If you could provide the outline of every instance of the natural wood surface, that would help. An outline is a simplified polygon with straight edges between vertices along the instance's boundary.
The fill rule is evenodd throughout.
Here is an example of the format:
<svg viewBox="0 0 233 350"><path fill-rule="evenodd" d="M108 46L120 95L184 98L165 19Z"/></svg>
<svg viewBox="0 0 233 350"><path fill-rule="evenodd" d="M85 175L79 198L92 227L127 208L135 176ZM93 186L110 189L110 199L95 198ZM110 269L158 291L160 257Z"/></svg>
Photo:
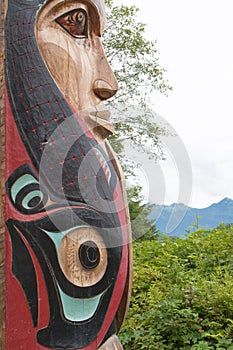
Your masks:
<svg viewBox="0 0 233 350"><path fill-rule="evenodd" d="M100 350L123 350L123 348L117 336L115 335L114 335L108 339L99 349Z"/></svg>
<svg viewBox="0 0 233 350"><path fill-rule="evenodd" d="M113 126L109 120L110 116L109 112L102 102L115 95L118 89L118 84L107 59L102 44L101 37L104 26L105 15L97 20L97 16L93 8L94 1L89 1L86 3L70 1L52 0L38 12L35 31L39 49L48 68L55 82L74 108L86 122L100 143L113 132ZM78 13L77 7L86 13L88 25L87 32L82 33L81 39L73 36L71 31L69 32L66 15Z"/></svg>
<svg viewBox="0 0 233 350"><path fill-rule="evenodd" d="M106 139L114 130L110 118L110 114L103 101L113 96L119 87L105 55L100 37L102 33L105 19L103 15L97 21L97 12L94 8L95 4L103 4L102 0L95 1L89 0L80 2L57 0L49 0L39 11L36 21L35 32L39 50L50 73L59 89L73 108L86 123L88 127L111 160L120 180L128 229L128 275L124 289L118 310L114 309L113 318L116 312L117 330L121 328L128 307L132 281L132 250L130 226L130 222L125 191L124 177L120 166ZM98 283L104 275L108 264L107 248L103 240L96 230L84 227L80 229L75 229L63 238L59 247L59 260L62 270L68 281L78 287L88 287ZM0 182L0 325L0 350L5 350L5 251L4 208L5 188L4 183L5 141L4 132L5 128L4 121L4 29L4 9L6 0L0 0L0 59ZM107 340L99 349L104 350L122 350L122 345L115 334ZM82 19L84 13L88 22L87 28L88 32L86 37L85 22L77 21L75 28L70 25L70 18L75 15ZM78 34L82 35L77 41Z"/></svg>
<svg viewBox="0 0 233 350"><path fill-rule="evenodd" d="M0 348L4 350L5 344L5 240L4 217L4 187L5 189L4 182L5 154L5 139L4 132L5 134L4 111L4 24L5 10L6 4L5 0L0 0Z"/></svg>
<svg viewBox="0 0 233 350"><path fill-rule="evenodd" d="M98 22L91 6L92 0L88 1L86 5L80 3L78 5L72 1L63 2L59 0L53 0L42 8L38 15L36 25L36 36L39 48L49 70L59 88L86 123L108 155L111 160L120 180L121 184L127 219L128 231L128 251L129 257L128 261L129 271L126 285L117 314L117 330L119 331L123 323L129 304L132 285L132 249L130 220L126 195L124 176L120 165L106 138L115 131L110 120L110 112L102 102L115 94L118 88L117 82L105 54L100 37L103 31L105 18L100 19L100 28L98 28ZM80 6L87 14L89 23L87 37L77 41L75 37L69 34L69 29L62 27L61 23L65 23L65 19L64 14L74 11ZM72 269L67 264L67 259L71 260L71 252L68 257L66 251L71 251L76 251L77 245L70 242L63 242L62 259L63 271L68 279L75 283L79 284L83 282L77 280L77 273L71 273ZM73 270L80 272L80 268L73 264ZM53 18L59 18L58 24ZM64 248L66 243L69 248L68 250ZM74 249L70 250L71 245Z"/></svg>
<svg viewBox="0 0 233 350"><path fill-rule="evenodd" d="M100 281L104 275L107 267L107 250L104 243L103 239L97 231L89 227L83 227L72 231L67 235L63 239L61 243L60 250L60 263L63 271L68 280L75 285L81 287L88 287L93 285ZM88 247L88 242L94 242L99 253L99 262L95 268L88 269L83 266L81 262L77 257L77 252L79 252L82 245L87 242L87 246L86 248L88 257L88 248L91 254L92 247ZM90 263L92 259L90 255Z"/></svg>

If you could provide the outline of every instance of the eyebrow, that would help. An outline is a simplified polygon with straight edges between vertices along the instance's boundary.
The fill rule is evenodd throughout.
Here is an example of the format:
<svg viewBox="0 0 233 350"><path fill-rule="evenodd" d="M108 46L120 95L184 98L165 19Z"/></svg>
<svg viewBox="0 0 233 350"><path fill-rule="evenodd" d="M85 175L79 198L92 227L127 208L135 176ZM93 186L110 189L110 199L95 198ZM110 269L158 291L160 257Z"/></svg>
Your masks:
<svg viewBox="0 0 233 350"><path fill-rule="evenodd" d="M97 6L99 10L101 16L103 16L103 9L99 0L92 0Z"/></svg>

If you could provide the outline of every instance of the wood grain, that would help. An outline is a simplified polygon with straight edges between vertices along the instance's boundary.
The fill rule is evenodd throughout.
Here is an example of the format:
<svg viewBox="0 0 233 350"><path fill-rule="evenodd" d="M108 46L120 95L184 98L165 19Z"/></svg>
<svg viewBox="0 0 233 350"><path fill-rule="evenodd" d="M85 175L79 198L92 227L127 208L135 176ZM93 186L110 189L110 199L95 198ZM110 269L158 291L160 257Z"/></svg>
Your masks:
<svg viewBox="0 0 233 350"><path fill-rule="evenodd" d="M70 282L77 286L82 287L89 287L99 282L104 275L107 267L107 250L105 246L104 242L102 238L98 232L90 227L82 227L74 230L64 237L61 243L60 250L60 261L61 267L65 275ZM90 241L95 243L100 255L99 263L96 267L88 270L82 265L78 255L79 250L81 245L85 243Z"/></svg>
<svg viewBox="0 0 233 350"><path fill-rule="evenodd" d="M36 37L40 51L53 78L59 88L73 107L81 116L111 159L114 167L120 179L127 219L128 229L128 276L127 281L117 314L117 330L119 331L123 322L128 308L132 281L132 252L130 222L125 191L124 177L120 166L106 139L109 134L113 133L113 127L110 121L110 114L102 102L115 94L118 88L117 82L102 48L101 38L97 34L92 40L84 39L78 45L72 36L68 36L66 32L55 22L53 10L59 11L55 17L72 10L76 8L76 2L73 6L70 1L51 0L39 13L35 26ZM87 287L94 285L103 277L107 266L107 252L101 237L92 229L83 227L81 231L77 229L71 232L62 240L59 253L60 264L67 279L76 286ZM0 0L0 111L0 350L5 350L5 240L4 217L4 202L5 194L4 190L5 154L5 138L4 133L5 129L4 114L4 21L6 0ZM93 269L85 268L78 259L80 247L89 241L94 242L99 249L99 255L100 263ZM122 350L122 346L118 338L114 335L101 346L99 350ZM89 13L91 25L96 27L95 17L86 1L82 8ZM90 257L89 262L94 262L94 252ZM99 29L102 33L102 20ZM62 3L58 8L57 3Z"/></svg>
<svg viewBox="0 0 233 350"><path fill-rule="evenodd" d="M117 336L115 335L114 335L108 339L99 349L100 350L123 350L123 348Z"/></svg>

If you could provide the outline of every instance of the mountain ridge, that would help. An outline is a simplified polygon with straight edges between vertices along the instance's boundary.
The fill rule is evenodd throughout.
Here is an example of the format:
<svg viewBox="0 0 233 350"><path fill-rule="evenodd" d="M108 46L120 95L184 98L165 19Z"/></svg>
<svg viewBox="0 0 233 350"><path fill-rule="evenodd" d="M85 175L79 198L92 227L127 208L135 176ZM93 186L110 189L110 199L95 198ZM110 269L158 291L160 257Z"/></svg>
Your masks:
<svg viewBox="0 0 233 350"><path fill-rule="evenodd" d="M199 227L205 229L212 229L218 226L222 223L230 224L233 223L233 199L226 197L217 203L213 203L209 206L204 208L193 208L186 205L182 203L174 203L170 205L157 205L153 208L149 218L155 221L156 226L159 231L168 235L179 236L185 235L192 225L197 221L197 217L201 217L198 220Z"/></svg>

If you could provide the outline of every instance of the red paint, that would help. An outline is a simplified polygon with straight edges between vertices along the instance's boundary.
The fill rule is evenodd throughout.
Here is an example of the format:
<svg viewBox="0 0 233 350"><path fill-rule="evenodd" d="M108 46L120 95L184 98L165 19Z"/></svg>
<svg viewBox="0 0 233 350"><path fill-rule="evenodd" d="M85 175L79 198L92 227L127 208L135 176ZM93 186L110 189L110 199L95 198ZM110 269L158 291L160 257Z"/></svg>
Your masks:
<svg viewBox="0 0 233 350"><path fill-rule="evenodd" d="M8 233L6 230L6 346L5 350L34 350L45 349L44 347L36 343L36 336L37 330L48 325L49 316L48 301L46 288L42 272L39 264L32 250L28 244L27 246L33 259L34 264L37 274L39 289L39 300L43 300L39 306L39 323L38 328L34 329L32 325L31 316L24 293L20 285L13 275L11 270L12 256L12 252L10 238ZM6 164L5 179L7 179L17 168L26 163L32 165L31 161L27 153L19 135L10 106L7 94L5 91L5 105L6 125L5 123L6 142L5 151L7 156L6 159ZM5 211L5 222L10 218L13 218L24 221L27 216L27 221L31 221L33 218L27 215L22 215L13 208L8 198L6 198Z"/></svg>
<svg viewBox="0 0 233 350"><path fill-rule="evenodd" d="M30 313L24 293L20 285L13 275L11 269L12 254L10 238L7 231L6 238L6 346L5 350L40 350L49 349L39 345L36 341L36 335L38 330L47 326L49 321L49 310L47 293L42 271L36 257L29 244L24 240L33 260L37 275L39 290L39 300L42 300L39 304L39 323L37 328L33 329ZM122 258L116 283L104 322L100 332L96 340L91 344L82 350L94 350L100 345L110 326L117 312L123 293L127 279L128 269L128 234L126 222L126 215L120 182L118 182L114 195L121 225L123 233L123 237ZM7 179L17 168L26 163L33 166L19 135L12 113L7 95L5 92L6 138L6 168L5 179ZM23 222L30 221L47 216L48 212L35 215L24 215L20 213L13 207L8 198L6 198L5 215L5 222L11 217ZM83 121L81 121L82 126L88 137L93 138L93 135L87 130ZM55 212L62 208L50 211L50 213Z"/></svg>

